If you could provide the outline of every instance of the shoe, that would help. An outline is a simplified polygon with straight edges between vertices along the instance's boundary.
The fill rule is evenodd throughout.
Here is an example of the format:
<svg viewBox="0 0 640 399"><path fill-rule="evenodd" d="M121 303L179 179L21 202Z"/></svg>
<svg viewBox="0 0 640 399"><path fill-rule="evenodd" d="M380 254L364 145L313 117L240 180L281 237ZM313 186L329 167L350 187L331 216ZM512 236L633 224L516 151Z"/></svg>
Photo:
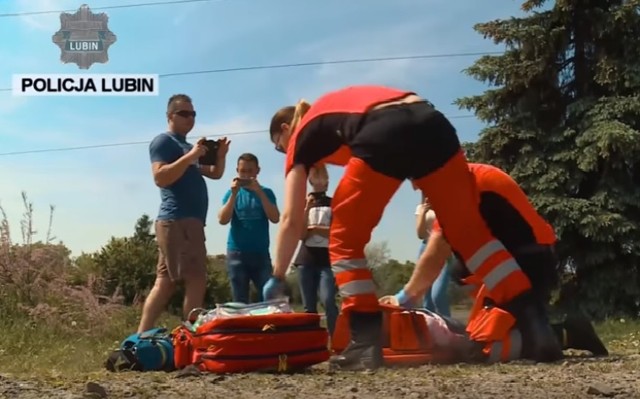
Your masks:
<svg viewBox="0 0 640 399"><path fill-rule="evenodd" d="M382 312L367 313L352 311L350 315L350 325L351 341L341 354L332 356L329 360L330 367L345 371L354 371L375 370L383 365L382 340Z"/></svg>
<svg viewBox="0 0 640 399"><path fill-rule="evenodd" d="M590 351L594 356L608 356L609 352L598 336L589 319L584 314L572 314L567 315L564 322L553 326L559 340L563 343L564 349L574 349Z"/></svg>
<svg viewBox="0 0 640 399"><path fill-rule="evenodd" d="M520 332L522 336L522 357L528 359L544 363L557 361L563 358L562 347L553 329L550 324L543 304L536 300L531 292L527 292L504 305L500 307L512 314L516 320L516 327Z"/></svg>

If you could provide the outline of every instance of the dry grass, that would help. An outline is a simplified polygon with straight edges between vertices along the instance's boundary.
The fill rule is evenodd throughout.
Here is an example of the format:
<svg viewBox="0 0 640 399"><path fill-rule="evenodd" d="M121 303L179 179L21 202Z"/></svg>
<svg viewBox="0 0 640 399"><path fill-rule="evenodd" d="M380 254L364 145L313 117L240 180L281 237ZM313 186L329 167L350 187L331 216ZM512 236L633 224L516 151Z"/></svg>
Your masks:
<svg viewBox="0 0 640 399"><path fill-rule="evenodd" d="M524 363L489 366L468 365L428 366L406 370L384 370L375 374L342 375L326 372L326 365L319 365L311 373L291 376L240 375L222 378L209 376L193 379L174 379L175 373L107 373L103 364L110 351L125 337L135 331L139 318L139 307L123 307L117 298L106 298L95 296L93 286L101 283L98 278L89 279L89 285L79 286L70 284L73 265L65 263L68 255L64 246L53 243L49 227L45 240L34 242L33 208L24 195L25 212L22 224L22 244L13 242L9 226L1 206L0 237L0 327L4 337L0 341L0 397L11 397L12 392L33 392L33 396L19 397L42 397L43 392L52 399L67 392L82 393L87 381L94 381L106 387L113 397L160 397L187 390L195 397L250 397L254 399L278 397L298 397L301 392L314 397L443 397L449 398L497 396L506 393L519 397L582 397L592 381L602 381L629 395L637 393L638 378L628 377L640 369L640 321L610 320L596 327L612 353L609 359L592 360L576 355L558 365L535 365ZM171 328L179 323L176 318L166 314L159 324ZM454 317L466 319L466 309L455 308ZM13 381L28 381L12 389ZM13 375L8 380L1 377L9 373Z"/></svg>

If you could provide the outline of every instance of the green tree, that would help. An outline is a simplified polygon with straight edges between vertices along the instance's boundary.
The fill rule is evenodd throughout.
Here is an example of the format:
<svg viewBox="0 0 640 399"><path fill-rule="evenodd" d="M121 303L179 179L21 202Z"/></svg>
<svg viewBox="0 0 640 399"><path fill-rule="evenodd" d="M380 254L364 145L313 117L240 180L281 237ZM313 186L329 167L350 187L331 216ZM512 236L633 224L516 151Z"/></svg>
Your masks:
<svg viewBox="0 0 640 399"><path fill-rule="evenodd" d="M458 106L471 110L489 126L481 132L478 142L470 148L470 159L496 165L506 170L520 183L540 212L553 224L560 239L558 248L562 265L572 272L561 297L575 303L578 298L586 310L598 318L619 313L637 315L640 310L640 281L638 267L640 259L640 142L640 26L639 1L557 0L552 6L541 0L522 3L529 16L477 24L474 28L485 37L507 47L504 55L483 57L465 71L471 76L492 86L484 94L458 100Z"/></svg>

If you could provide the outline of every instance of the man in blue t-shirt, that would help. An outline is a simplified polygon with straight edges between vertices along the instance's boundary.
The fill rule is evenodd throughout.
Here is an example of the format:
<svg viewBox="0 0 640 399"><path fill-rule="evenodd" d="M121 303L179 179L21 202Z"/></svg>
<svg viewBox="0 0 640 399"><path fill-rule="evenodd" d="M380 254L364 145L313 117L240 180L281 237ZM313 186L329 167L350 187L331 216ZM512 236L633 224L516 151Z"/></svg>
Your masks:
<svg viewBox="0 0 640 399"><path fill-rule="evenodd" d="M223 205L218 214L220 224L225 225L231 222L227 244L227 268L232 291L233 301L238 302L249 303L250 281L253 281L258 294L258 301L262 301L262 288L271 276L272 267L269 249L270 242L269 233L269 223L279 223L279 213L275 196L271 189L261 186L256 179L260 170L258 159L254 154L246 153L238 157L237 168L238 176L232 181L231 188L225 195L222 201Z"/></svg>
<svg viewBox="0 0 640 399"><path fill-rule="evenodd" d="M178 282L184 282L185 292L183 311L185 320L192 309L202 307L206 289L206 270L207 258L204 229L206 222L208 203L208 194L204 176L213 179L220 179L224 172L226 156L230 142L225 138L219 141L215 166L198 164L199 158L206 153L207 149L201 138L194 146L186 141L186 136L193 128L196 114L189 96L182 94L176 94L169 99L167 109L168 131L155 137L149 147L149 152L154 182L160 189L161 204L155 223L156 238L159 250L155 283L145 301L138 332L144 331L153 327L174 293Z"/></svg>

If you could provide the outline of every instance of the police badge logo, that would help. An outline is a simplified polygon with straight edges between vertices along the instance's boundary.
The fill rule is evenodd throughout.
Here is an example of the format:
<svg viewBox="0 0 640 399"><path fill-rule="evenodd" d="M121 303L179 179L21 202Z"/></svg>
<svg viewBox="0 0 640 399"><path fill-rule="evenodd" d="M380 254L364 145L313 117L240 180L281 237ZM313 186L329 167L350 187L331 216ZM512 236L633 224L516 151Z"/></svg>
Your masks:
<svg viewBox="0 0 640 399"><path fill-rule="evenodd" d="M74 13L63 13L60 15L61 29L53 35L52 40L61 50L61 62L66 63L74 63L81 69L88 69L95 63L101 63L103 64L108 62L108 50L110 46L116 42L116 35L110 31L107 26L108 22L108 17L106 13L93 14L88 5L84 4Z"/></svg>

